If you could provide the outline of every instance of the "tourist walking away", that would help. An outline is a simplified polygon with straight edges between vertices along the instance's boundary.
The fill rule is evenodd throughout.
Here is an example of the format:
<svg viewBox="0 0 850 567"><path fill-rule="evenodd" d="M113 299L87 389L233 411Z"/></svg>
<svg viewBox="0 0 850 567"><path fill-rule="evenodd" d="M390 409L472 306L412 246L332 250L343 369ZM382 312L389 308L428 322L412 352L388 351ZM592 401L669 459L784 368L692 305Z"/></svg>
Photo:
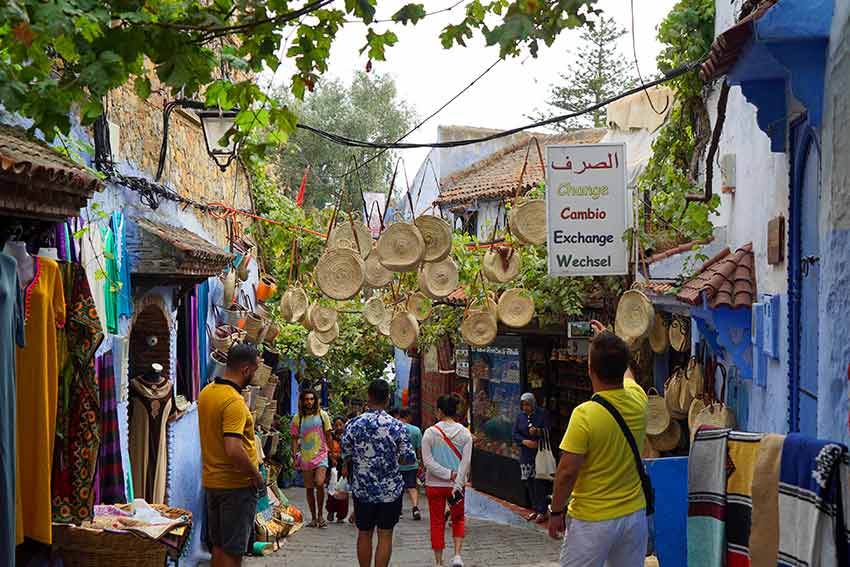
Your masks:
<svg viewBox="0 0 850 567"><path fill-rule="evenodd" d="M389 398L389 384L383 380L374 380L368 387L368 411L348 422L342 440L342 455L346 462L346 468L353 497L355 522L358 529L357 554L360 567L372 566L374 532L377 528L378 539L374 554L374 567L387 567L391 558L393 530L400 517L402 507L403 481L398 465L412 463L416 457L403 424L386 413L385 409Z"/></svg>
<svg viewBox="0 0 850 567"><path fill-rule="evenodd" d="M400 470L402 474L404 484L404 488L408 495L411 502L412 510L412 518L415 520L421 520L421 513L419 507L418 470L422 461L421 454L422 433L420 428L411 423L412 415L409 409L404 408L399 411L399 418L404 424L411 444L416 454L416 462L409 464L400 465Z"/></svg>
<svg viewBox="0 0 850 567"><path fill-rule="evenodd" d="M534 393L527 392L521 396L521 411L517 416L514 426L513 435L514 442L520 447L520 470L521 478L532 506L532 512L527 517L527 521L535 521L542 524L548 520L547 505L548 488L549 482L543 479L536 478L535 466L539 443L548 427L545 411L537 405Z"/></svg>
<svg viewBox="0 0 850 567"><path fill-rule="evenodd" d="M549 535L555 538L564 533L560 562L562 567L606 566L611 567L634 567L643 565L648 542L647 507L652 505L651 489L640 459L640 452L645 438L647 395L634 380L628 368L630 353L625 342L594 320L593 327L596 334L590 343L589 371L594 393L593 398L574 409L560 447L563 452L558 466L550 510ZM569 507L565 508L571 496Z"/></svg>
<svg viewBox="0 0 850 567"><path fill-rule="evenodd" d="M198 414L202 460L202 481L206 495L206 539L212 554L212 567L240 566L242 556L246 553L253 529L257 502L266 485L258 467L253 418L242 396L242 390L251 382L259 364L259 352L253 344L237 344L230 349L224 377L218 377L203 389L198 398Z"/></svg>
<svg viewBox="0 0 850 567"><path fill-rule="evenodd" d="M345 473L343 469L343 465L341 455L341 440L345 429L346 419L341 416L336 416L333 421L333 429L330 442L329 453L329 463L332 470L336 470L338 479L344 477ZM328 515L327 520L330 522L342 523L348 515L349 499L347 493L343 498L336 494L332 495L328 494L326 508Z"/></svg>
<svg viewBox="0 0 850 567"><path fill-rule="evenodd" d="M292 449L296 465L302 473L308 504L312 519L307 527L326 527L327 523L323 516L325 493L325 482L327 478L328 463L328 441L331 437L331 425L329 415L320 408L317 394L312 389L303 389L299 397L298 413L293 419L291 425Z"/></svg>
<svg viewBox="0 0 850 567"><path fill-rule="evenodd" d="M438 400L435 414L439 422L425 431L422 441L422 458L426 471L426 494L429 510L432 547L437 567L443 565L443 551L445 547L445 530L447 518L451 517L454 553L451 563L452 567L462 567L461 550L465 533L464 510L464 489L470 468L472 449L472 438L468 429L455 421L459 403L458 397L443 395Z"/></svg>

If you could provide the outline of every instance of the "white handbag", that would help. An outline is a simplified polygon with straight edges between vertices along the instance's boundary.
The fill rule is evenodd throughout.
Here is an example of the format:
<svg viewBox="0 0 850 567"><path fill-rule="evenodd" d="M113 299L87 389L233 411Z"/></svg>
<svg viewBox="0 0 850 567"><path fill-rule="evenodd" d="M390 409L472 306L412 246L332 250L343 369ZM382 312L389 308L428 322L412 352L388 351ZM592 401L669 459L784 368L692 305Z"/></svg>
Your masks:
<svg viewBox="0 0 850 567"><path fill-rule="evenodd" d="M549 432L543 428L543 435L538 442L538 450L535 459L535 478L542 480L554 480L557 468L557 464L552 450L549 438Z"/></svg>

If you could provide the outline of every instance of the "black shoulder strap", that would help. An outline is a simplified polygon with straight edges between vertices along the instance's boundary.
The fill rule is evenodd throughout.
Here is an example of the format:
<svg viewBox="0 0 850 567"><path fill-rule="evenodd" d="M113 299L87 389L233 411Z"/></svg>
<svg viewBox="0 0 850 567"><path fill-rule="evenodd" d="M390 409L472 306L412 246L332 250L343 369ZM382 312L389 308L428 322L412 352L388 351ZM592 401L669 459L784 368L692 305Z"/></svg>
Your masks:
<svg viewBox="0 0 850 567"><path fill-rule="evenodd" d="M644 494L646 502L646 513L648 517L654 513L654 490L650 479L646 471L635 440L633 435L619 411L610 402L596 393L591 400L605 407L618 424L630 447L633 455Z"/></svg>

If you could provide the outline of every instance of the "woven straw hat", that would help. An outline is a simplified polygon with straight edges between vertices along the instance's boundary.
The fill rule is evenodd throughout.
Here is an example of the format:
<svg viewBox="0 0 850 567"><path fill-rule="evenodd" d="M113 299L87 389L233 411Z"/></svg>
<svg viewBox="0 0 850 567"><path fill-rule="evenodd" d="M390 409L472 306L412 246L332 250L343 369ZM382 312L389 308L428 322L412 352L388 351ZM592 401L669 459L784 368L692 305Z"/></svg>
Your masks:
<svg viewBox="0 0 850 567"><path fill-rule="evenodd" d="M486 346L495 340L498 327L496 318L489 310L483 309L476 309L468 311L461 325L461 334L465 342L473 346Z"/></svg>
<svg viewBox="0 0 850 567"><path fill-rule="evenodd" d="M324 294L333 299L340 300L346 300L352 298L362 289L365 276L365 268L363 260L354 250L346 248L330 249L324 253L318 262L315 269L315 279L318 286Z"/></svg>
<svg viewBox="0 0 850 567"><path fill-rule="evenodd" d="M377 245L377 251L382 265L392 271L407 272L416 270L421 262L425 252L425 244L422 235L417 227L409 223L399 222L389 226L379 239Z"/></svg>
<svg viewBox="0 0 850 567"><path fill-rule="evenodd" d="M423 258L424 262L436 262L444 259L451 253L452 240L451 227L446 221L436 216L430 215L423 215L414 220L415 226L419 229L425 244L425 250Z"/></svg>
<svg viewBox="0 0 850 567"><path fill-rule="evenodd" d="M521 243L526 244L538 245L546 243L547 237L547 225L545 200L540 199L532 199L528 200L518 200L511 209L508 216L509 226L512 233Z"/></svg>
<svg viewBox="0 0 850 567"><path fill-rule="evenodd" d="M383 319L377 326L378 330L382 335L386 336L390 336L391 332L392 312L386 311Z"/></svg>
<svg viewBox="0 0 850 567"><path fill-rule="evenodd" d="M415 292L408 297L406 304L408 312L414 315L418 321L424 321L430 316L431 310L431 301L423 292Z"/></svg>
<svg viewBox="0 0 850 567"><path fill-rule="evenodd" d="M524 327L530 323L534 316L534 301L530 294L527 290L520 288L513 288L503 292L498 302L498 317L501 322L510 327L517 328Z"/></svg>
<svg viewBox="0 0 850 567"><path fill-rule="evenodd" d="M337 312L332 308L314 304L309 311L310 321L313 329L319 332L326 332L332 329L337 320Z"/></svg>
<svg viewBox="0 0 850 567"><path fill-rule="evenodd" d="M415 316L408 312L400 311L393 316L390 325L390 336L392 341L395 346L403 350L410 348L415 344L419 330L419 325Z"/></svg>
<svg viewBox="0 0 850 567"><path fill-rule="evenodd" d="M515 279L519 274L521 263L519 253L514 249L497 248L492 248L485 252L482 262L482 271L485 277L490 281L496 283L506 283Z"/></svg>
<svg viewBox="0 0 850 567"><path fill-rule="evenodd" d="M365 261L365 282L368 287L375 289L379 289L391 284L393 277L393 272L383 266L377 253L373 252Z"/></svg>
<svg viewBox="0 0 850 567"><path fill-rule="evenodd" d="M665 451L671 451L677 448L681 440L682 430L679 422L675 420L671 420L668 428L661 435L647 435L648 439L655 449L662 452Z"/></svg>
<svg viewBox="0 0 850 567"><path fill-rule="evenodd" d="M615 319L615 329L620 337L637 341L647 336L655 321L655 313L651 302L646 295L637 290L628 290L621 296L617 307Z"/></svg>
<svg viewBox="0 0 850 567"><path fill-rule="evenodd" d="M654 353L659 354L665 353L669 347L668 329L666 321L660 313L655 313L655 320L650 332L649 339L650 346Z"/></svg>
<svg viewBox="0 0 850 567"><path fill-rule="evenodd" d="M678 352L683 352L689 348L689 323L676 317L672 322L669 328L668 334L671 347Z"/></svg>
<svg viewBox="0 0 850 567"><path fill-rule="evenodd" d="M367 300L364 305L363 312L364 319L370 324L376 326L380 325L386 316L386 308L383 300L379 297L375 296Z"/></svg>
<svg viewBox="0 0 850 567"><path fill-rule="evenodd" d="M664 432L669 426L671 417L664 398L660 396L655 388L649 388L648 394L646 434L658 435Z"/></svg>
<svg viewBox="0 0 850 567"><path fill-rule="evenodd" d="M333 343L339 336L339 324L335 321L329 330L325 332L321 332L317 330L313 331L318 339L324 343L329 345Z"/></svg>
<svg viewBox="0 0 850 567"><path fill-rule="evenodd" d="M306 348L309 354L316 357L322 357L327 354L330 346L320 340L315 331L311 331L307 336L306 341Z"/></svg>
<svg viewBox="0 0 850 567"><path fill-rule="evenodd" d="M427 263L423 265L418 275L419 286L423 293L433 299L439 299L447 296L457 289L459 282L459 275L457 266L452 258L448 257L440 261L432 263Z"/></svg>
<svg viewBox="0 0 850 567"><path fill-rule="evenodd" d="M359 250L361 257L365 259L370 256L372 251L373 239L370 231L363 223L357 222L353 223L354 229L351 222L340 222L332 231L328 239L328 249L345 248Z"/></svg>

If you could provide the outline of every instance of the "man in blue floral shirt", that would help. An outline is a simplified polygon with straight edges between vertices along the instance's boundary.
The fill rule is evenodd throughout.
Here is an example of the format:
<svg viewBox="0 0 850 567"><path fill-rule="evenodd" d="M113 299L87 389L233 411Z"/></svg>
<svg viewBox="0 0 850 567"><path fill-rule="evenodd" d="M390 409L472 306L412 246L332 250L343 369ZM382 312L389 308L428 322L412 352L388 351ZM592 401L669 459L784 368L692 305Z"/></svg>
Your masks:
<svg viewBox="0 0 850 567"><path fill-rule="evenodd" d="M400 462L405 464L414 462L416 458L404 425L386 413L385 408L389 399L389 384L383 380L374 380L368 388L368 411L347 423L341 442L342 456L346 461L354 505L355 521L358 529L357 552L360 567L370 567L372 563L372 546L374 529L378 529L378 542L375 551L375 567L387 567L391 558L393 530L400 517L402 508L403 479L399 467Z"/></svg>

